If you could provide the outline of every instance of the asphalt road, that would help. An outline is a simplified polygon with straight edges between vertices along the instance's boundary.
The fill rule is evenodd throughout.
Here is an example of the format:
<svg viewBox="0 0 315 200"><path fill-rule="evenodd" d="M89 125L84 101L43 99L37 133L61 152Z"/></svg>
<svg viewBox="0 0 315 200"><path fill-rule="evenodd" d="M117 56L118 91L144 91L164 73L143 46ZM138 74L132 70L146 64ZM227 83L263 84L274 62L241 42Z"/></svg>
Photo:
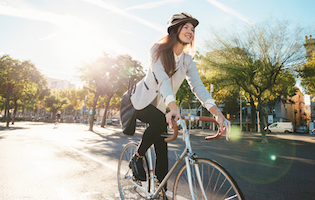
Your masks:
<svg viewBox="0 0 315 200"><path fill-rule="evenodd" d="M116 176L118 158L123 145L131 141L140 141L142 128L138 129L134 137L122 135L118 126L109 126L105 129L95 126L93 132L88 131L88 126L80 124L60 124L59 129L54 129L52 124L32 122L17 122L9 128L4 128L5 124L0 122L0 200L26 200L30 199L65 200L97 200L104 199L108 200L119 199ZM193 149L199 157L214 159L227 169L237 182L242 190L246 199L314 199L315 193L315 136L290 134L268 135L269 144L260 144L260 134L254 133L237 133L233 134L232 140L228 142L223 138L213 141L204 141L205 132L201 130L192 130L191 140ZM175 153L179 153L183 146L182 141L179 139L169 145L170 166L176 158ZM172 190L171 180L167 187Z"/></svg>

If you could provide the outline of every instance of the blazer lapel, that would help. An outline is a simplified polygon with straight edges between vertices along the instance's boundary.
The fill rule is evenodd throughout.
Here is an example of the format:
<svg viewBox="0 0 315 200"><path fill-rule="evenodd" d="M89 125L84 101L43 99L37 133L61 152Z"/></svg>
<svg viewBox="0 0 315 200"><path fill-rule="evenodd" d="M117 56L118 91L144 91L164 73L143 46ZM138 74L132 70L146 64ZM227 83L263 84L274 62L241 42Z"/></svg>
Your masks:
<svg viewBox="0 0 315 200"><path fill-rule="evenodd" d="M185 57L185 53L184 52L180 59L177 66L176 67L175 71L173 72L172 76L176 73L179 68L183 66Z"/></svg>
<svg viewBox="0 0 315 200"><path fill-rule="evenodd" d="M176 70L183 65L185 57L185 53L184 52L180 59L178 65L176 66Z"/></svg>

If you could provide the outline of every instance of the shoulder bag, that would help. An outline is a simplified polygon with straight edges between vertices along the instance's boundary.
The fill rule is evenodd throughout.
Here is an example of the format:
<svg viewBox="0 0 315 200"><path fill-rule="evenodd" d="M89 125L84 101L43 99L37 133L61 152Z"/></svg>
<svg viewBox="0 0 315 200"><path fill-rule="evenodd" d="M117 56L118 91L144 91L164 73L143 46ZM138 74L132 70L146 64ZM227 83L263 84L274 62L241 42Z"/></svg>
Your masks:
<svg viewBox="0 0 315 200"><path fill-rule="evenodd" d="M121 99L120 116L120 120L123 131L124 134L133 136L135 132L136 122L136 111L132 104L131 100L130 99L131 95L135 90L136 85L135 87L136 80L132 80L132 77L129 77L129 81L128 90L123 94Z"/></svg>

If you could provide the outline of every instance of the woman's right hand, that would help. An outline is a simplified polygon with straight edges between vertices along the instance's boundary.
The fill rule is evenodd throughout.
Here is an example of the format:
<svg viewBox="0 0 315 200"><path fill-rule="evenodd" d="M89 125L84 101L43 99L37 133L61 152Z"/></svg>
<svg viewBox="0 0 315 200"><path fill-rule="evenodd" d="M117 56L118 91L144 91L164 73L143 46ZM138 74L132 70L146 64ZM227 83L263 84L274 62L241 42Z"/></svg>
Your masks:
<svg viewBox="0 0 315 200"><path fill-rule="evenodd" d="M172 126L172 127L176 126L176 123L179 119L180 115L179 112L179 108L177 106L175 101L173 101L169 103L168 107L170 108L170 112L168 112L165 116L166 118L166 122ZM172 123L174 123L175 121L175 124Z"/></svg>
<svg viewBox="0 0 315 200"><path fill-rule="evenodd" d="M177 126L176 123L179 119L179 111L173 110L166 114L166 122L172 126L173 127Z"/></svg>

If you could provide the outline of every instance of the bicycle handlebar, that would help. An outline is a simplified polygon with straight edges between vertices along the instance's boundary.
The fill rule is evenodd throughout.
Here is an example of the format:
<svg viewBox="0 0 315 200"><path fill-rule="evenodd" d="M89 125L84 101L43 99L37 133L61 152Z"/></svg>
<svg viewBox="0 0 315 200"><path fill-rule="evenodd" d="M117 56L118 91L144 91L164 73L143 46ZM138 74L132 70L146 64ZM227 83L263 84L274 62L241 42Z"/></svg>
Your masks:
<svg viewBox="0 0 315 200"><path fill-rule="evenodd" d="M200 120L201 121L207 121L212 122L216 124L219 126L218 122L215 119L215 118L199 116L181 116L182 119L194 121ZM174 132L173 136L169 138L165 138L165 142L170 142L176 140L176 139L178 135L178 131L179 127L175 121L173 119L172 125ZM226 131L226 127L223 127L223 131L221 133L219 128L217 132L215 135L209 135L205 137L205 140L210 140L217 139L222 136L225 131Z"/></svg>

